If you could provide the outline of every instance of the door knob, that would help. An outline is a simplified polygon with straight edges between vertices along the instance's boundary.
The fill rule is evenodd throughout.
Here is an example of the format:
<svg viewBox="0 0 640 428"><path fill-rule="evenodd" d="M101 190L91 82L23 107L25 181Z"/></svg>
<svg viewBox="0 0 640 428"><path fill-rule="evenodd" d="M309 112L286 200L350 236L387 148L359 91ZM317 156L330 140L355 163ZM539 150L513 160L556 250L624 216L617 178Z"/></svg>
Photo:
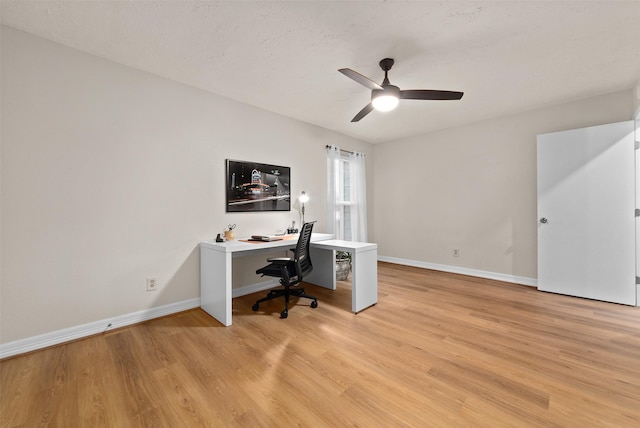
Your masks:
<svg viewBox="0 0 640 428"><path fill-rule="evenodd" d="M543 217L539 219L540 223L545 224L548 222L547 218Z"/></svg>

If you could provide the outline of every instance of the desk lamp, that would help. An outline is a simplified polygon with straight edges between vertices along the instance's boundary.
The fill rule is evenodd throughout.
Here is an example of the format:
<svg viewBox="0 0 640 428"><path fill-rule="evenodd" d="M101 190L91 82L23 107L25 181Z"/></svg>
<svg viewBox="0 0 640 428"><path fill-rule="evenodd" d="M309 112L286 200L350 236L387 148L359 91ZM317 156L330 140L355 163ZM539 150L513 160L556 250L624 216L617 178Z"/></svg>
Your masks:
<svg viewBox="0 0 640 428"><path fill-rule="evenodd" d="M306 193L305 191L302 191L300 196L299 197L299 201L300 201L302 205L301 209L302 217L302 223L304 226L305 220L304 222L305 208L305 203L309 201L309 197Z"/></svg>

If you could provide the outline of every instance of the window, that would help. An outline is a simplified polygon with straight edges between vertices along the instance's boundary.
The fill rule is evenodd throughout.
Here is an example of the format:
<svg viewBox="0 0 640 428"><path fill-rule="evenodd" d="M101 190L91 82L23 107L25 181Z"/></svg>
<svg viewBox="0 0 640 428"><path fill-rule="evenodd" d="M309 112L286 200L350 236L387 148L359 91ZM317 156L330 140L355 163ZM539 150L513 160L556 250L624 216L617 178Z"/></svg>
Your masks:
<svg viewBox="0 0 640 428"><path fill-rule="evenodd" d="M336 207L335 211L336 221L336 229L335 231L336 239L352 240L351 233L351 207L350 176L350 167L348 158L342 155L338 162L338 166L336 169Z"/></svg>

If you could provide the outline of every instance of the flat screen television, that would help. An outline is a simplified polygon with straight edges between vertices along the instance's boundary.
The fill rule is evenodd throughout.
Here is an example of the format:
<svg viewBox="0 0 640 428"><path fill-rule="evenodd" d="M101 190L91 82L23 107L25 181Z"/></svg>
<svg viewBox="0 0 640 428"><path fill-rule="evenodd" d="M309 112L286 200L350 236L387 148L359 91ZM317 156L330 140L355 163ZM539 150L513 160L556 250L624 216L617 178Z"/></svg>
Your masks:
<svg viewBox="0 0 640 428"><path fill-rule="evenodd" d="M291 211L290 184L290 167L253 162L226 159L226 212L286 211Z"/></svg>

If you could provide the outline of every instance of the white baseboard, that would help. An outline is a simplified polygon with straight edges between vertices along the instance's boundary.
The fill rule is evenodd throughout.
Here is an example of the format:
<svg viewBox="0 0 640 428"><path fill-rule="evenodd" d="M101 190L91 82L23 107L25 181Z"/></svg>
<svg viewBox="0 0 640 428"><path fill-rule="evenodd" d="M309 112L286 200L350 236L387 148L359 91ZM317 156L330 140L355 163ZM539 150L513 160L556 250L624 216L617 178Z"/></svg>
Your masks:
<svg viewBox="0 0 640 428"><path fill-rule="evenodd" d="M93 322L15 341L2 344L0 344L0 359L32 351L97 334L104 332L108 330L142 322L179 312L195 308L200 307L200 297L170 304Z"/></svg>
<svg viewBox="0 0 640 428"><path fill-rule="evenodd" d="M426 262L403 259L384 256L378 256L378 260L385 262L429 269L447 272L472 276L490 279L536 287L537 287L537 279L510 275L485 271L453 266L437 264Z"/></svg>

